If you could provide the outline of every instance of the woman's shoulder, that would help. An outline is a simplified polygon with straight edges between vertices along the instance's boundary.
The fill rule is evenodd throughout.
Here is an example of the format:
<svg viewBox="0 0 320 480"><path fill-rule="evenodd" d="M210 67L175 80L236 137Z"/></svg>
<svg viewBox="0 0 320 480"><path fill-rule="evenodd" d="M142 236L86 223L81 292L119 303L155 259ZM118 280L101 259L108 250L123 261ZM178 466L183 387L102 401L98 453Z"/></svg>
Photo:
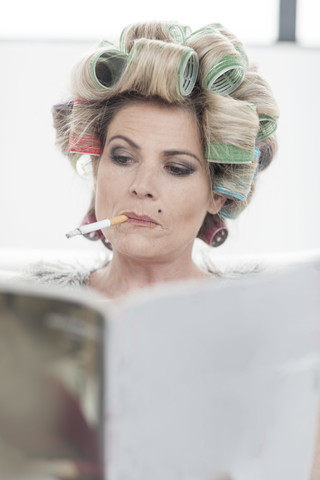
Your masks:
<svg viewBox="0 0 320 480"><path fill-rule="evenodd" d="M199 252L197 260L204 270L213 276L224 279L230 279L260 274L266 272L266 264L262 258L256 258L252 256L232 256L228 257L220 256L214 256L205 250Z"/></svg>
<svg viewBox="0 0 320 480"><path fill-rule="evenodd" d="M88 282L91 273L91 269L78 266L79 265L71 265L67 263L53 263L39 262L39 263L29 266L27 270L22 273L21 279L29 282L42 284L55 285L63 287L74 287L85 286Z"/></svg>
<svg viewBox="0 0 320 480"><path fill-rule="evenodd" d="M60 287L74 288L81 287L87 287L89 282L90 276L95 270L103 266L108 262L104 262L98 265L95 263L91 265L83 265L80 263L71 263L63 261L59 262L48 262L42 261L31 265L22 273L20 278L21 280L35 284L41 284L52 285Z"/></svg>

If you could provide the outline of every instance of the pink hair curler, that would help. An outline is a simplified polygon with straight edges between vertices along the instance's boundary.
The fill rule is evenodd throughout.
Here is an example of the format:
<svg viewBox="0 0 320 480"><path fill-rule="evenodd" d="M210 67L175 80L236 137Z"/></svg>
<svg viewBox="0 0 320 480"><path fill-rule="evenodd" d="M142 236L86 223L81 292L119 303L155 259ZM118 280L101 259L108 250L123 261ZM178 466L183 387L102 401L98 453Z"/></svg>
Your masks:
<svg viewBox="0 0 320 480"><path fill-rule="evenodd" d="M212 219L210 221L206 221L198 235L204 242L213 247L217 247L223 244L227 238L228 234L228 230L222 220L217 221Z"/></svg>
<svg viewBox="0 0 320 480"><path fill-rule="evenodd" d="M70 153L89 154L89 155L100 156L101 154L101 143L99 139L94 137L94 136L82 134L83 135L78 135L74 132L71 132L69 139L69 149Z"/></svg>

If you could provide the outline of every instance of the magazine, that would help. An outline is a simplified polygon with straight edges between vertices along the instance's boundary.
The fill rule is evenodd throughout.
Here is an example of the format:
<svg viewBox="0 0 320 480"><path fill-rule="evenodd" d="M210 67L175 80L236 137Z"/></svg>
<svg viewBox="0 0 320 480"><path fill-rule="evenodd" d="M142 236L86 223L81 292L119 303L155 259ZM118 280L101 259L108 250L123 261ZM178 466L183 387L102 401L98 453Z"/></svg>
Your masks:
<svg viewBox="0 0 320 480"><path fill-rule="evenodd" d="M235 279L174 283L148 289L115 303L103 302L99 296L83 291L70 292L8 283L0 286L0 479L37 480L55 479L94 480L309 480L313 462L318 422L320 354L320 264L314 261L279 272Z"/></svg>

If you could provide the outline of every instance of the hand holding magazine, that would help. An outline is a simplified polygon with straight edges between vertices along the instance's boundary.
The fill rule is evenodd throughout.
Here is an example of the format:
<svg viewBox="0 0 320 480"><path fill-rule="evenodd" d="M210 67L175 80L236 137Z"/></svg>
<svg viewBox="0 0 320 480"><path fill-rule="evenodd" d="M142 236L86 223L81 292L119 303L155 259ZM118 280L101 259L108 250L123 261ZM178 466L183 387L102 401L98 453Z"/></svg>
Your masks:
<svg viewBox="0 0 320 480"><path fill-rule="evenodd" d="M314 262L279 273L241 279L165 285L128 298L120 304L103 304L96 295L63 294L59 291L32 289L17 285L2 285L0 297L0 479L169 480L309 480L314 456L318 414L320 357L320 265Z"/></svg>

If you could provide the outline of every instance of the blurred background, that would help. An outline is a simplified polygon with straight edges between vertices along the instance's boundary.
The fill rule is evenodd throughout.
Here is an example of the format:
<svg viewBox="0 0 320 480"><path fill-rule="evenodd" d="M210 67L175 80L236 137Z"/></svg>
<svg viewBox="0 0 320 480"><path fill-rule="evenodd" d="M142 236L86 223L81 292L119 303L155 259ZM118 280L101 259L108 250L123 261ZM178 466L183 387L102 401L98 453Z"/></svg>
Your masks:
<svg viewBox="0 0 320 480"><path fill-rule="evenodd" d="M0 248L83 250L103 248L79 237L67 241L65 233L78 225L87 209L90 197L91 185L77 177L69 163L55 148L55 134L52 126L51 107L67 98L69 77L72 66L84 53L104 39L117 43L122 30L128 23L147 20L173 20L190 25L193 30L212 22L222 23L242 40L247 48L250 59L256 61L260 71L270 84L279 104L281 115L278 128L279 152L270 168L260 176L252 203L238 219L228 223L229 237L226 243L214 252L218 254L267 253L282 253L317 249L320 245L319 209L320 205L320 162L318 150L320 98L319 92L320 64L320 30L318 24L320 9L318 0L251 0L197 1L192 8L180 2L165 0L158 2L137 1L111 4L101 0L82 2L75 0L19 1L7 2L0 16L1 100L0 130L1 135L0 192L1 215L0 234Z"/></svg>

